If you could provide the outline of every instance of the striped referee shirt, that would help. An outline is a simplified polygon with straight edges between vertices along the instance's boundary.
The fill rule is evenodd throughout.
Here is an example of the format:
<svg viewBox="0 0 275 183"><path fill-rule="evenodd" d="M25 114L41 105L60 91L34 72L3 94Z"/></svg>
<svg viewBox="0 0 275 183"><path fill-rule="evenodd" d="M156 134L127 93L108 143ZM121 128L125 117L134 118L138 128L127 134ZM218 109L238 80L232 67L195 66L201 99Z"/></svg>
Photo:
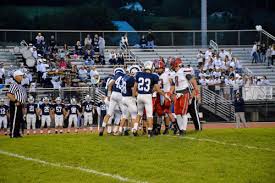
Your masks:
<svg viewBox="0 0 275 183"><path fill-rule="evenodd" d="M27 96L26 88L24 88L21 84L15 83L13 83L12 85L11 83L8 93L10 93L14 95L16 100L17 100L21 103L24 104L26 102Z"/></svg>

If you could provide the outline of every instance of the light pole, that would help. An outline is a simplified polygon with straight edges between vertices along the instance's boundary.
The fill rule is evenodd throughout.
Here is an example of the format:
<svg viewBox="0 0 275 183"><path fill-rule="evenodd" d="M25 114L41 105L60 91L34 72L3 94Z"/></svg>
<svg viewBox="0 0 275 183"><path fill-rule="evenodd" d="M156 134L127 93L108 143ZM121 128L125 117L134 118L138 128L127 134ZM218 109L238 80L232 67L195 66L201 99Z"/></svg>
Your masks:
<svg viewBox="0 0 275 183"><path fill-rule="evenodd" d="M206 33L207 29L207 0L201 0L201 32L202 30L201 37L201 43L202 47L206 47L207 43L207 31Z"/></svg>

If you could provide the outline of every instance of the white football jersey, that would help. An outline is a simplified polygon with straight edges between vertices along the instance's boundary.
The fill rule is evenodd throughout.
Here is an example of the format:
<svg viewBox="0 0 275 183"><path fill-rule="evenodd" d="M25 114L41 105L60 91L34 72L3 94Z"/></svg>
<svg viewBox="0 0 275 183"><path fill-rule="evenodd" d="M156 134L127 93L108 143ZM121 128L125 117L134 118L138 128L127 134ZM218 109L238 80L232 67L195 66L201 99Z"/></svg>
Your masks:
<svg viewBox="0 0 275 183"><path fill-rule="evenodd" d="M171 74L169 70L165 70L165 72L160 75L160 81L159 81L161 89L165 92L169 92L171 87L171 83L170 83L169 79L171 79Z"/></svg>
<svg viewBox="0 0 275 183"><path fill-rule="evenodd" d="M173 79L173 80L175 84L175 90L178 91L183 90L189 87L189 83L186 77L186 73L185 73L183 68L181 68L176 72L175 73Z"/></svg>

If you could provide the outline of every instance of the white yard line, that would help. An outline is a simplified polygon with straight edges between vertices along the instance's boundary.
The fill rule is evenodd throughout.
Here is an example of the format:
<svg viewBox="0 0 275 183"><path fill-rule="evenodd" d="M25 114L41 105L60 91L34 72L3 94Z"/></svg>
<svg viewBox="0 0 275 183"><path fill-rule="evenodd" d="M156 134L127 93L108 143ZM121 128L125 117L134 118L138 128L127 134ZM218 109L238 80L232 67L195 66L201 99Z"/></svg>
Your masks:
<svg viewBox="0 0 275 183"><path fill-rule="evenodd" d="M199 138L184 136L185 137L177 136L166 135L166 136L171 137L185 139L199 141L210 142L223 145L235 146L240 147L251 149L262 150L266 151L275 152L275 150L274 149L266 148L257 147L255 146L245 145L233 143L227 143L225 142L212 139L204 138Z"/></svg>
<svg viewBox="0 0 275 183"><path fill-rule="evenodd" d="M1 150L0 149L0 154L4 155L21 159L28 161L30 161L41 164L55 167L60 168L77 170L88 173L93 174L100 176L110 177L114 179L116 179L123 182L138 183L148 183L146 182L140 181L132 179L126 178L128 177L123 177L119 175L116 175L109 173L102 172L95 170L82 167L77 167L68 165L64 165L59 163L53 163L42 160L29 157L28 157L14 153L9 152Z"/></svg>

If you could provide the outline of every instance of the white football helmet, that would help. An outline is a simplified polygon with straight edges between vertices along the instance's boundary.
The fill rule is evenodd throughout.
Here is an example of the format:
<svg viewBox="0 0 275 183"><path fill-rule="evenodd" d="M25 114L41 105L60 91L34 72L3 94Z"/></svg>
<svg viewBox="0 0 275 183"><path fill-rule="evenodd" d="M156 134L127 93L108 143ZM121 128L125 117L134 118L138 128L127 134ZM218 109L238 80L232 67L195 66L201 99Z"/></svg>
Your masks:
<svg viewBox="0 0 275 183"><path fill-rule="evenodd" d="M60 104L61 102L62 101L60 97L57 97L55 100L57 104Z"/></svg>
<svg viewBox="0 0 275 183"><path fill-rule="evenodd" d="M43 99L43 103L48 104L49 102L49 98L48 97L44 97Z"/></svg>
<svg viewBox="0 0 275 183"><path fill-rule="evenodd" d="M139 65L132 65L129 70L129 71L131 75L135 75L136 73L141 71L141 69Z"/></svg>
<svg viewBox="0 0 275 183"><path fill-rule="evenodd" d="M91 100L91 99L90 95L86 95L85 97L85 101L90 102Z"/></svg>
<svg viewBox="0 0 275 183"><path fill-rule="evenodd" d="M0 101L0 105L4 105L4 101L5 102L3 98L1 98Z"/></svg>
<svg viewBox="0 0 275 183"><path fill-rule="evenodd" d="M76 99L74 98L71 99L71 104L74 105L78 104L77 103Z"/></svg>
<svg viewBox="0 0 275 183"><path fill-rule="evenodd" d="M148 70L153 71L154 68L152 67L154 66L153 62L149 61L148 61L144 63L144 70Z"/></svg>
<svg viewBox="0 0 275 183"><path fill-rule="evenodd" d="M33 96L29 96L28 99L29 104L30 103L34 103L34 97Z"/></svg>
<svg viewBox="0 0 275 183"><path fill-rule="evenodd" d="M114 69L114 75L120 72L121 73L125 74L125 70L122 68L118 68Z"/></svg>

